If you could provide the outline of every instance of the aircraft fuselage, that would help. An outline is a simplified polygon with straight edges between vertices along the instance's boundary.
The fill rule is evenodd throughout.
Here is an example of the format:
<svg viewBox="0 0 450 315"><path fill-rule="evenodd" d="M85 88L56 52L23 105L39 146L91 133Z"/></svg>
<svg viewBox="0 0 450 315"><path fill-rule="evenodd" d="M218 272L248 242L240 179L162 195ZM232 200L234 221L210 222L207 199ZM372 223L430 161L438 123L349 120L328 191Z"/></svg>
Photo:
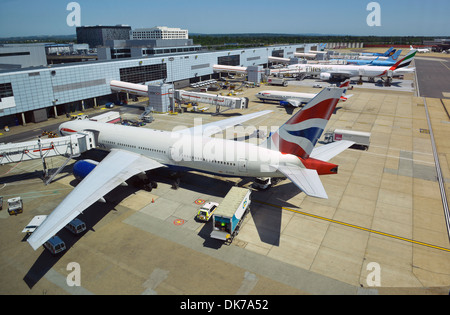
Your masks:
<svg viewBox="0 0 450 315"><path fill-rule="evenodd" d="M225 139L190 135L173 132L95 122L87 120L80 120L65 123L60 126L60 134L67 135L77 132L90 131L97 134L97 147L107 150L116 149L126 150L146 156L164 165L177 167L222 175L241 177L285 177L282 173L278 172L274 166L289 164L305 167L300 158L290 154L285 154L249 143Z"/></svg>

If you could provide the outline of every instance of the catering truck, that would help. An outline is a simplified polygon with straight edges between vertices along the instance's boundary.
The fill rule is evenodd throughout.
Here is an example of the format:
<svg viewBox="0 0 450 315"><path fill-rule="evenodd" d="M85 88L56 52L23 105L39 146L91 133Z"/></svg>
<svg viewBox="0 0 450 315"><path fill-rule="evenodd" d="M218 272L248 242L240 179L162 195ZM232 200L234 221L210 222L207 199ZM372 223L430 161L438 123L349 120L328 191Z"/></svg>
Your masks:
<svg viewBox="0 0 450 315"><path fill-rule="evenodd" d="M288 86L288 82L287 79L283 78L273 77L269 77L267 83L271 85L277 85L284 86L284 87Z"/></svg>
<svg viewBox="0 0 450 315"><path fill-rule="evenodd" d="M350 130L335 129L334 131L329 131L324 134L324 142L327 143L344 140L352 141L356 143L352 147L358 148L362 148L366 150L369 148L370 142L371 133L367 132L354 131Z"/></svg>
<svg viewBox="0 0 450 315"><path fill-rule="evenodd" d="M232 187L216 210L213 215L213 230L210 236L215 239L225 241L227 245L231 244L234 238L238 233L244 219L250 208L251 198L251 190L244 188L236 187Z"/></svg>

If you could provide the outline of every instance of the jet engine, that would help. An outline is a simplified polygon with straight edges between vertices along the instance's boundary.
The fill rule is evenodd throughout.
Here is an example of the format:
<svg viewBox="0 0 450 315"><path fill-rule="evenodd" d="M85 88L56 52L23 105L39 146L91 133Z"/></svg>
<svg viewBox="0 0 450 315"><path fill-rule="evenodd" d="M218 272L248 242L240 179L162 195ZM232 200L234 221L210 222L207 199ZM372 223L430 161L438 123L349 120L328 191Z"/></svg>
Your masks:
<svg viewBox="0 0 450 315"><path fill-rule="evenodd" d="M330 73L320 73L320 79L326 81L330 80L332 76Z"/></svg>
<svg viewBox="0 0 450 315"><path fill-rule="evenodd" d="M73 167L73 174L76 179L81 181L82 180L99 164L98 162L91 160L81 160L77 162L76 162Z"/></svg>

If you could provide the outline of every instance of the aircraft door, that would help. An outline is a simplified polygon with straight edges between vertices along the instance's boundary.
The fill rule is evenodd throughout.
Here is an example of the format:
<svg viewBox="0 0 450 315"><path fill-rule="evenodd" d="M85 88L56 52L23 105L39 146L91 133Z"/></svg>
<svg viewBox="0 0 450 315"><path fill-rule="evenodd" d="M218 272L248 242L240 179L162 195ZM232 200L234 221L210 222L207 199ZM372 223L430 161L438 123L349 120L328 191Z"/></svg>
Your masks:
<svg viewBox="0 0 450 315"><path fill-rule="evenodd" d="M238 170L241 172L246 173L247 171L247 160L243 159L242 159L238 161Z"/></svg>
<svg viewBox="0 0 450 315"><path fill-rule="evenodd" d="M170 159L174 162L180 162L182 159L182 152L181 154L180 149L182 148L176 147L171 146L170 148L169 146L169 150L168 154Z"/></svg>

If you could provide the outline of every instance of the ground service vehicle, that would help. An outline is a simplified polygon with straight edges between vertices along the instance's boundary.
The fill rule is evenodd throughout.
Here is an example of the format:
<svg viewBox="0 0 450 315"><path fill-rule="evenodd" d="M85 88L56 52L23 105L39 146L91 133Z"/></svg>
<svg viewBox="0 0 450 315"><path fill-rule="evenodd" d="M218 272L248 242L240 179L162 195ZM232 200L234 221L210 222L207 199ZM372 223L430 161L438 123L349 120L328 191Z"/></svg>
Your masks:
<svg viewBox="0 0 450 315"><path fill-rule="evenodd" d="M370 142L371 133L365 132L346 130L338 129L333 130L335 131L324 133L324 142L327 143L344 140L352 141L355 142L354 146L358 147L362 147L367 150L369 148Z"/></svg>
<svg viewBox="0 0 450 315"><path fill-rule="evenodd" d="M199 211L197 215L197 219L201 221L205 221L205 222L209 221L215 211L219 205L218 203L212 202L206 202Z"/></svg>
<svg viewBox="0 0 450 315"><path fill-rule="evenodd" d="M53 236L53 237L48 240L48 241L44 243L44 247L48 249L53 255L55 255L65 250L66 248L65 243L57 236Z"/></svg>
<svg viewBox="0 0 450 315"><path fill-rule="evenodd" d="M77 235L81 233L86 230L86 226L84 222L77 218L76 218L73 220L64 227L73 233L73 234Z"/></svg>
<svg viewBox="0 0 450 315"><path fill-rule="evenodd" d="M23 212L23 203L21 199L21 197L15 197L17 198L8 199L8 213L11 215L16 215Z"/></svg>
<svg viewBox="0 0 450 315"><path fill-rule="evenodd" d="M228 244L231 244L234 238L239 232L240 227L244 219L250 208L251 198L251 190L245 188L233 187L231 189L213 215L213 230L210 236L212 238L224 241Z"/></svg>
<svg viewBox="0 0 450 315"><path fill-rule="evenodd" d="M120 122L121 118L120 116L120 112L115 111L111 111L106 113L90 118L90 120L99 122L110 123L115 123Z"/></svg>
<svg viewBox="0 0 450 315"><path fill-rule="evenodd" d="M285 78L269 77L267 82L271 85L277 85L288 86L288 82Z"/></svg>

